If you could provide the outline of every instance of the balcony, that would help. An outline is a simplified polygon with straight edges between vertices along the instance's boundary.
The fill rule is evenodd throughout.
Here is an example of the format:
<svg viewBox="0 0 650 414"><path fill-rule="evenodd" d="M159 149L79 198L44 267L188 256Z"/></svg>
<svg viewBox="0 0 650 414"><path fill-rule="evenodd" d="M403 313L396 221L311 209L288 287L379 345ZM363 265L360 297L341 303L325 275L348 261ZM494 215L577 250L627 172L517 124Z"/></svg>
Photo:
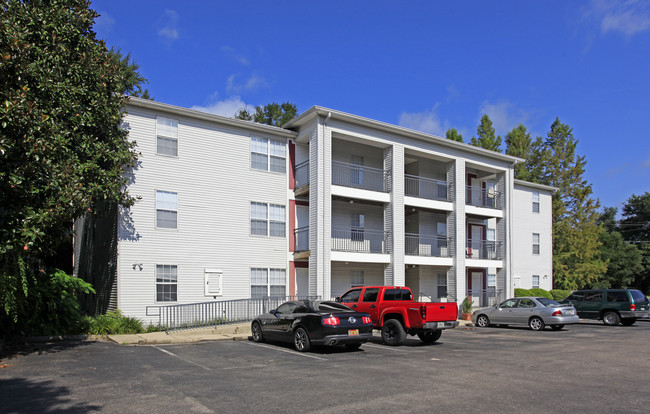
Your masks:
<svg viewBox="0 0 650 414"><path fill-rule="evenodd" d="M410 255L430 257L451 257L450 251L450 247L452 244L452 238L445 236L429 236L410 233L405 233L405 254Z"/></svg>
<svg viewBox="0 0 650 414"><path fill-rule="evenodd" d="M466 198L466 204L469 205L494 209L502 209L502 193L492 189L485 189L474 186L466 186L467 193Z"/></svg>
<svg viewBox="0 0 650 414"><path fill-rule="evenodd" d="M410 196L435 200L448 201L452 201L450 195L452 194L451 185L445 181L412 175L405 174L405 195Z"/></svg>
<svg viewBox="0 0 650 414"><path fill-rule="evenodd" d="M466 245L466 258L470 259L493 260L502 260L502 242L490 241L474 241L468 238Z"/></svg>
<svg viewBox="0 0 650 414"><path fill-rule="evenodd" d="M309 159L295 166L294 171L294 188L298 189L305 186L309 184Z"/></svg>
<svg viewBox="0 0 650 414"><path fill-rule="evenodd" d="M390 232L378 230L373 230L361 228L333 228L331 236L331 251L337 251L363 253L390 253L389 242Z"/></svg>
<svg viewBox="0 0 650 414"><path fill-rule="evenodd" d="M390 192L390 187L388 179L390 175L390 170L369 167L337 161L332 161L332 184L342 186L382 192Z"/></svg>

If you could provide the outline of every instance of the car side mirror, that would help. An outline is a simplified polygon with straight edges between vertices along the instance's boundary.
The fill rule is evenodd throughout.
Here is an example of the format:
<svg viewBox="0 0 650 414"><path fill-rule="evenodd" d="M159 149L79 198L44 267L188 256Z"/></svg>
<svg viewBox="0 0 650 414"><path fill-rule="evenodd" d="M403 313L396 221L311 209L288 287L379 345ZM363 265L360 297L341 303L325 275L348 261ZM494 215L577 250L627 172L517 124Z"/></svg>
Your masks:
<svg viewBox="0 0 650 414"><path fill-rule="evenodd" d="M274 310L270 310L269 313L273 315L276 315L277 317L277 310L273 309Z"/></svg>
<svg viewBox="0 0 650 414"><path fill-rule="evenodd" d="M338 295L335 299L336 302L341 303L341 297L339 296Z"/></svg>

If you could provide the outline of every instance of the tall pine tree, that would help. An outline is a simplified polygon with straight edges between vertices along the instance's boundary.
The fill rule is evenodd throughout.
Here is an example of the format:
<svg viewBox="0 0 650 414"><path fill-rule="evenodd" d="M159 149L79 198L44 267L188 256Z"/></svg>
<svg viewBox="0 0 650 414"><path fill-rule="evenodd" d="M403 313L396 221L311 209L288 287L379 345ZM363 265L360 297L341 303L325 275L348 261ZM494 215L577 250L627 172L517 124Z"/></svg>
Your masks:
<svg viewBox="0 0 650 414"><path fill-rule="evenodd" d="M514 172L515 178L528 181L530 178L527 164L529 159L530 157L532 143L530 135L527 131L526 127L522 124L520 124L505 136L506 145L506 154L526 159L527 163L525 164L519 164L515 165L515 171Z"/></svg>
<svg viewBox="0 0 650 414"><path fill-rule="evenodd" d="M478 138L472 137L470 144L476 146L490 150L500 152L502 148L500 148L502 141L501 137L496 135L492 122L487 114L484 114L477 128L477 134Z"/></svg>
<svg viewBox="0 0 650 414"><path fill-rule="evenodd" d="M461 134L454 128L451 128L447 130L446 134L446 138L452 140L459 142L463 142L463 139Z"/></svg>

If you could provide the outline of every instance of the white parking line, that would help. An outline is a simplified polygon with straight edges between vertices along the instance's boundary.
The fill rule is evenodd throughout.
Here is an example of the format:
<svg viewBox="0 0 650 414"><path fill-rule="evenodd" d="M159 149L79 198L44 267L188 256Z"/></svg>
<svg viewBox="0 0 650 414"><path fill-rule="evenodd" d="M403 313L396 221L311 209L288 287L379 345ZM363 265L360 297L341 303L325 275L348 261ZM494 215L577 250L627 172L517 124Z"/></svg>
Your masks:
<svg viewBox="0 0 650 414"><path fill-rule="evenodd" d="M202 365L186 359L182 357L167 350L160 348L157 346L153 346L153 348L157 349L162 352L175 357L183 361L201 368L208 371L211 371L211 368Z"/></svg>
<svg viewBox="0 0 650 414"><path fill-rule="evenodd" d="M378 345L366 343L363 346L364 348L367 347L382 349L390 350L392 351L404 353L408 352L412 352L413 351L407 349L407 350L402 349L384 345Z"/></svg>
<svg viewBox="0 0 650 414"><path fill-rule="evenodd" d="M327 361L327 359L308 354L281 348L252 342L249 342L239 341L247 344L261 347L274 350L277 351L288 353L299 356L311 358L320 360Z"/></svg>

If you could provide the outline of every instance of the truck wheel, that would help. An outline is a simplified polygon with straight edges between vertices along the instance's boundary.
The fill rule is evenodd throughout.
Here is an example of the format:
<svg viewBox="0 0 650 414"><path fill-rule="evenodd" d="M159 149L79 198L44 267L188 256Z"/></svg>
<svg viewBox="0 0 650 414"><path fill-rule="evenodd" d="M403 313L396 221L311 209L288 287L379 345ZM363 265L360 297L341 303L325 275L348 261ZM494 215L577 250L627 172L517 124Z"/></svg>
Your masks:
<svg viewBox="0 0 650 414"><path fill-rule="evenodd" d="M401 345L405 342L406 338L406 333L401 323L397 320L393 319L390 319L385 321L382 327L381 332L383 341L388 345L393 346L397 346Z"/></svg>
<svg viewBox="0 0 650 414"><path fill-rule="evenodd" d="M417 336L418 336L421 341L426 344L431 344L435 342L441 337L442 331L443 330L435 330L437 331L432 331L418 332Z"/></svg>
<svg viewBox="0 0 650 414"><path fill-rule="evenodd" d="M618 325L620 322L620 318L617 312L609 311L603 315L603 321L605 325Z"/></svg>

